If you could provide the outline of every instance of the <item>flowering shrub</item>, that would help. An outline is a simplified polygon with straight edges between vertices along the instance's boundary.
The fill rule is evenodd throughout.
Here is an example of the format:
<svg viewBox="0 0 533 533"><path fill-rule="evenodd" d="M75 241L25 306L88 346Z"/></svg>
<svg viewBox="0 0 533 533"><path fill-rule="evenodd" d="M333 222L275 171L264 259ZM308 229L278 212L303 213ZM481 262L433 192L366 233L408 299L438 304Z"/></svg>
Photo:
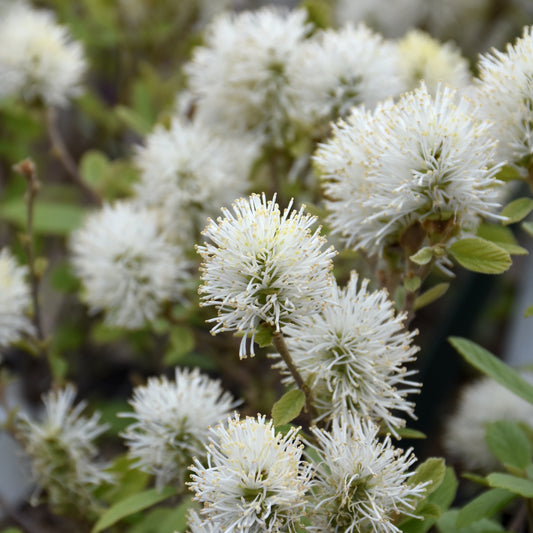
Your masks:
<svg viewBox="0 0 533 533"><path fill-rule="evenodd" d="M465 334L503 354L499 337L508 313L482 299L511 285L533 225L524 220L532 210L533 26L516 27L516 19L532 24L525 3L411 1L361 2L306 0L294 8L221 1L30 2L15 0L0 4L0 408L5 433L18 443L34 487L27 502L5 498L0 476L0 532L48 530L131 533L202 532L469 533L525 530L533 521L533 387L528 369L514 369ZM459 354L484 376L456 395L457 385L475 372L459 365ZM480 280L495 280L490 290L468 291ZM13 407L12 384L21 391L21 404ZM452 405L454 416L441 416Z"/></svg>

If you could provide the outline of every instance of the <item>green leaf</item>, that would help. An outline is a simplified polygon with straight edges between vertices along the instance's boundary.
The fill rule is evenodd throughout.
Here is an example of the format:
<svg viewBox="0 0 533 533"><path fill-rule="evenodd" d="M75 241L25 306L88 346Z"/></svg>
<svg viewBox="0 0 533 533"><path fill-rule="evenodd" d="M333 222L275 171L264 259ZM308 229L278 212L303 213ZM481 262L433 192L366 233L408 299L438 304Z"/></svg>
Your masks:
<svg viewBox="0 0 533 533"><path fill-rule="evenodd" d="M401 438L412 439L425 439L428 437L422 432L414 429L406 428L395 428L394 430L397 435Z"/></svg>
<svg viewBox="0 0 533 533"><path fill-rule="evenodd" d="M265 325L259 325L256 329L254 338L254 342L258 344L261 347L266 347L272 345L273 340L273 336L272 327Z"/></svg>
<svg viewBox="0 0 533 533"><path fill-rule="evenodd" d="M123 123L134 131L143 136L147 135L150 131L152 126L148 120L147 120L137 112L132 109L122 105L117 105L114 110L116 115Z"/></svg>
<svg viewBox="0 0 533 533"><path fill-rule="evenodd" d="M99 151L95 150L88 150L83 156L80 161L80 173L83 179L90 185L98 188L105 179L106 175L109 170L110 164L109 160L106 155Z"/></svg>
<svg viewBox="0 0 533 533"><path fill-rule="evenodd" d="M488 424L486 431L486 441L488 446L491 451L504 465L523 470L531 463L532 448L528 437L518 424L510 420L501 420Z"/></svg>
<svg viewBox="0 0 533 533"><path fill-rule="evenodd" d="M415 277L410 277L406 279L405 278L404 285L405 289L409 292L413 292L417 291L420 287L421 283L421 279L417 276L413 276Z"/></svg>
<svg viewBox="0 0 533 533"><path fill-rule="evenodd" d="M441 483L437 489L429 495L428 502L429 502L438 506L442 512L446 511L454 501L458 486L458 480L452 467L446 467L445 475Z"/></svg>
<svg viewBox="0 0 533 533"><path fill-rule="evenodd" d="M401 531L405 533L424 533L432 527L441 513L439 507L430 503L424 503L420 508L415 511L418 518L409 518L400 524Z"/></svg>
<svg viewBox="0 0 533 533"><path fill-rule="evenodd" d="M506 165L501 168L501 170L496 174L496 178L500 180L505 182L514 180L518 180L523 179L522 175L517 167L512 165Z"/></svg>
<svg viewBox="0 0 533 533"><path fill-rule="evenodd" d="M502 210L501 215L509 219L505 221L502 224L507 225L518 222L524 219L533 209L533 199L525 197L514 200L510 203Z"/></svg>
<svg viewBox="0 0 533 533"><path fill-rule="evenodd" d="M104 512L92 529L92 533L98 533L106 529L126 517L150 507L165 500L175 493L175 488L171 487L166 487L159 491L155 489L150 489L140 493L130 496L114 505Z"/></svg>
<svg viewBox="0 0 533 533"><path fill-rule="evenodd" d="M330 2L323 0L303 0L300 7L304 7L308 13L308 19L318 28L323 28L321 29L329 28L333 25L332 18L332 8Z"/></svg>
<svg viewBox="0 0 533 533"><path fill-rule="evenodd" d="M133 466L134 460L124 454L116 458L109 470L115 477L117 482L98 489L98 498L111 505L123 500L142 491L146 488L151 476L146 473Z"/></svg>
<svg viewBox="0 0 533 533"><path fill-rule="evenodd" d="M522 225L521 225L524 230L525 231L531 236L533 236L533 223L531 222L523 222Z"/></svg>
<svg viewBox="0 0 533 533"><path fill-rule="evenodd" d="M518 396L533 404L533 386L526 381L513 369L507 365L483 348L470 340L458 337L450 337L449 341L456 350L473 366L505 387Z"/></svg>
<svg viewBox="0 0 533 533"><path fill-rule="evenodd" d="M491 520L483 519L463 528L458 528L456 523L459 511L454 509L446 512L437 520L437 526L440 533L496 533L505 532L505 529L499 524Z"/></svg>
<svg viewBox="0 0 533 533"><path fill-rule="evenodd" d="M418 297L416 299L414 303L414 309L415 311L424 307L432 303L442 296L446 293L450 285L449 283L443 282L445 283L440 283L434 286L423 293Z"/></svg>
<svg viewBox="0 0 533 533"><path fill-rule="evenodd" d="M140 520L135 522L135 525L128 528L128 533L150 533L177 532L181 533L185 531L187 527L189 509L198 506L192 501L192 497L188 497L176 507L168 508L169 507L157 508L149 512Z"/></svg>
<svg viewBox="0 0 533 533"><path fill-rule="evenodd" d="M433 248L429 247L423 247L415 254L410 256L409 259L413 262L420 265L424 265L428 263L432 258L434 254Z"/></svg>
<svg viewBox="0 0 533 533"><path fill-rule="evenodd" d="M461 472L461 477L468 480L480 485L488 487L489 486L486 478L485 477L474 473L468 472L463 472L462 474Z"/></svg>
<svg viewBox="0 0 533 533"><path fill-rule="evenodd" d="M173 366L179 363L182 359L182 358L193 350L195 346L195 340L193 332L190 328L182 326L174 326L171 331L169 348L166 352L164 358L164 363L169 366Z"/></svg>
<svg viewBox="0 0 533 533"><path fill-rule="evenodd" d="M85 214L84 209L78 205L56 202L36 200L34 207L34 231L39 234L65 236L82 224ZM4 203L0 205L0 217L7 221L16 225L21 228L26 229L26 206L25 201L21 198L17 198Z"/></svg>
<svg viewBox="0 0 533 533"><path fill-rule="evenodd" d="M505 507L511 501L517 496L505 489L495 488L484 492L471 501L460 510L457 519L457 527L463 527L480 520L484 518L489 518Z"/></svg>
<svg viewBox="0 0 533 533"><path fill-rule="evenodd" d="M533 305L527 308L524 314L525 319L526 318L532 316L533 316Z"/></svg>
<svg viewBox="0 0 533 533"><path fill-rule="evenodd" d="M425 462L419 465L412 476L409 479L409 484L414 485L429 482L425 489L426 496L435 491L443 481L446 471L444 459L440 458L428 458Z"/></svg>
<svg viewBox="0 0 533 533"><path fill-rule="evenodd" d="M507 490L526 498L533 498L533 481L509 474L501 473L492 473L487 476L488 481L490 486Z"/></svg>
<svg viewBox="0 0 533 533"><path fill-rule="evenodd" d="M460 265L469 270L476 272L488 274L498 274L506 271L511 266L512 262L508 252L499 246L489 241L479 238L468 238L453 242L448 250Z"/></svg>
<svg viewBox="0 0 533 533"><path fill-rule="evenodd" d="M280 426L288 423L299 415L305 403L305 394L299 389L293 389L284 394L273 406L272 411L272 416L275 426Z"/></svg>

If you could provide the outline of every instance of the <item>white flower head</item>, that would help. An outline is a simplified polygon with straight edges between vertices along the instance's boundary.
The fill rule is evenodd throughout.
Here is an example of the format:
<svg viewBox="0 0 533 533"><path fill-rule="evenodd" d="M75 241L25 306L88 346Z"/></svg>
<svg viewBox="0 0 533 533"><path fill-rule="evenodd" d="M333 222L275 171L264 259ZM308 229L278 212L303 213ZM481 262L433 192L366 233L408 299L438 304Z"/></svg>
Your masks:
<svg viewBox="0 0 533 533"><path fill-rule="evenodd" d="M149 379L147 384L136 388L130 403L133 408L134 413L122 413L121 416L134 418L136 421L128 427L122 435L126 440L129 450L129 455L136 460L136 465L143 470L156 476L156 484L160 487L173 481L182 482L184 473L191 462L193 456L205 457L205 444L208 438L208 428L225 418L237 404L229 393L223 390L219 381L213 380L201 374L198 369L190 370L176 368L174 381L170 381L165 377Z"/></svg>
<svg viewBox="0 0 533 533"><path fill-rule="evenodd" d="M165 228L183 240L195 240L196 236L205 225L208 216L214 216L221 205L230 205L233 200L249 190L248 175L256 153L257 146L215 136L208 128L197 123L173 118L169 131L159 125L148 137L145 146L138 150L136 160L142 176L136 187L137 198L141 204L160 208L163 214Z"/></svg>
<svg viewBox="0 0 533 533"><path fill-rule="evenodd" d="M93 441L107 429L107 425L99 423L100 414L95 413L89 418L81 415L86 406L86 402L81 402L74 406L76 391L75 386L69 385L63 389L50 392L43 396L45 411L42 422L33 421L24 413L20 414L17 420L17 432L31 461L32 474L39 489L46 492L50 503L58 506L75 505L77 509L91 506L93 502L93 492L100 484L113 482L113 476L104 470L109 465L96 461L98 451Z"/></svg>
<svg viewBox="0 0 533 533"><path fill-rule="evenodd" d="M200 513L205 521L218 526L218 531L267 532L293 531L300 518L304 515L305 497L311 483L311 467L301 459L303 447L296 434L298 429L292 427L286 435L276 434L272 421L266 421L265 416L241 420L236 416L227 420L227 425L220 424L212 430L208 452L207 468L197 459L191 467L192 473L190 487L195 493L195 499L203 505Z"/></svg>
<svg viewBox="0 0 533 533"><path fill-rule="evenodd" d="M85 298L92 311L105 310L107 324L131 329L139 328L156 317L164 302L181 299L188 264L182 256L181 249L168 241L159 229L157 217L153 212L126 202L121 202L113 205L106 205L99 211L88 216L83 226L71 235L72 262L85 290Z"/></svg>
<svg viewBox="0 0 533 533"><path fill-rule="evenodd" d="M399 59L396 48L361 23L357 28L349 24L339 30L327 30L301 44L294 52L289 71L290 88L294 93L291 113L294 119L303 124L321 122L347 115L351 107L362 104L370 108L390 96L396 96L405 89L400 77L398 65Z"/></svg>
<svg viewBox="0 0 533 533"><path fill-rule="evenodd" d="M287 91L287 80L289 60L295 49L306 36L309 30L304 9L290 11L279 8L266 7L256 11L247 11L237 14L220 15L206 28L205 45L195 49L192 60L185 67L191 92L198 98L197 111L200 120L224 135L233 135L238 137L247 132L254 133L268 142L278 145L286 141L288 108L291 104Z"/></svg>
<svg viewBox="0 0 533 533"><path fill-rule="evenodd" d="M308 317L297 326L289 326L284 331L289 349L295 365L314 393L321 418L337 417L344 412L353 412L364 418L370 418L378 424L382 423L392 430L406 424L399 414L413 416L414 404L406 399L407 394L418 391L419 384L409 379L415 371L406 369L405 365L413 360L419 348L411 344L416 331L406 332L403 325L405 314L395 314L394 304L385 290L369 292L367 279L358 288L358 275L353 273L345 289L334 285L331 295L321 313ZM288 376L287 381L293 380L282 362L278 364Z"/></svg>
<svg viewBox="0 0 533 533"><path fill-rule="evenodd" d="M71 39L67 28L56 23L53 13L45 10L37 10L23 3L16 3L4 13L0 22L0 98L20 93L27 100L41 98L47 106L65 106L70 98L80 93L80 83L86 68L86 63L81 44Z"/></svg>
<svg viewBox="0 0 533 533"><path fill-rule="evenodd" d="M441 43L426 33L419 30L412 30L398 42L399 58L399 64L406 85L409 90L417 88L421 81L424 81L429 92L434 95L442 81L452 88L463 89L472 84L472 77L470 73L468 62L461 54L460 50L451 42Z"/></svg>
<svg viewBox="0 0 533 533"><path fill-rule="evenodd" d="M509 44L505 52L494 50L490 53L482 55L479 62L479 78L476 96L479 102L481 116L493 122L494 126L493 135L500 140L499 157L511 164L533 154L533 27L526 27L521 38L517 39L514 45Z"/></svg>
<svg viewBox="0 0 533 533"><path fill-rule="evenodd" d="M247 337L251 336L251 355L253 355L253 341L256 329L262 322L278 331L287 324L298 323L303 317L320 311L330 290L332 259L335 253L332 248L323 250L327 240L320 235L320 227L311 233L310 227L316 222L316 217L304 213L304 206L299 211L291 210L292 201L282 213L275 199L267 202L265 196L254 195L239 199L233 204L233 213L227 209L222 209L224 218L209 222L203 233L208 242L197 248L203 259L201 267L203 284L199 289L204 305L215 305L218 310L218 317L210 319L216 323L212 330L213 335L220 331L235 331L243 334L240 350L241 358L248 354Z"/></svg>
<svg viewBox="0 0 533 533"><path fill-rule="evenodd" d="M408 468L417 460L410 450L404 451L393 446L388 435L382 442L378 438L378 427L369 421L363 420L352 414L348 414L334 420L330 431L312 427L312 432L318 444L316 451L319 457L317 472L317 481L313 491L311 517L312 525L307 529L317 532L354 533L370 531L388 533L399 533L400 529L394 524L401 514L412 515L418 501L425 491L425 484L408 484L412 474Z"/></svg>
<svg viewBox="0 0 533 533"><path fill-rule="evenodd" d="M396 104L389 101L379 105L372 114L355 107L347 122L341 121L334 129L333 137L318 149L315 160L323 177L323 186L333 231L343 235L348 246L367 250L371 255L381 255L385 246L398 243L402 233L413 225L424 225L428 221L441 221L451 233L475 231L482 217L493 216L499 207L499 182L495 177L501 165L495 163L497 142L489 135L490 124L474 117L474 105L464 98L457 99L454 91L440 87L433 98L423 83L416 91L402 95Z"/></svg>
<svg viewBox="0 0 533 533"><path fill-rule="evenodd" d="M427 0L337 0L335 11L335 17L339 25L343 25L348 21L355 23L364 22L371 27L390 38L400 37L410 29L417 26L424 17Z"/></svg>
<svg viewBox="0 0 533 533"><path fill-rule="evenodd" d="M489 472L497 468L501 464L490 451L486 443L485 438L487 424L500 420L510 420L527 424L533 427L533 406L490 378L484 377L463 388L459 397L459 402L456 410L448 419L444 428L443 444L448 454L453 458L462 462L466 468L478 471ZM522 375L528 382L533 383L533 374L527 373Z"/></svg>
<svg viewBox="0 0 533 533"><path fill-rule="evenodd" d="M28 274L28 270L26 266L20 266L8 248L3 248L0 252L0 348L5 347L12 343L17 341L24 335L33 333L34 329L32 324L26 313L30 306L31 300L30 289L26 279Z"/></svg>

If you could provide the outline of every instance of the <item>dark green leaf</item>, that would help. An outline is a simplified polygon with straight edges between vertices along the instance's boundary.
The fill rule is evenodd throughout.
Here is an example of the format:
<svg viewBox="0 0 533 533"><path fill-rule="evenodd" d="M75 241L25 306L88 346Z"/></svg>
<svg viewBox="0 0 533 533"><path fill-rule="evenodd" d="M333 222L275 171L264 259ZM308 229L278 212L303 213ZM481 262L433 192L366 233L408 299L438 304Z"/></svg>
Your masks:
<svg viewBox="0 0 533 533"><path fill-rule="evenodd" d="M441 483L437 489L429 495L428 502L437 505L442 512L446 511L454 501L458 486L458 480L452 467L446 467L445 475Z"/></svg>
<svg viewBox="0 0 533 533"><path fill-rule="evenodd" d="M502 385L518 396L533 404L533 386L523 379L517 372L480 346L470 340L458 337L450 337L449 341L452 345L470 364Z"/></svg>
<svg viewBox="0 0 533 533"><path fill-rule="evenodd" d="M495 488L484 492L471 501L460 510L457 519L457 527L463 527L469 525L484 518L489 518L502 509L511 501L516 497L516 495L504 489Z"/></svg>

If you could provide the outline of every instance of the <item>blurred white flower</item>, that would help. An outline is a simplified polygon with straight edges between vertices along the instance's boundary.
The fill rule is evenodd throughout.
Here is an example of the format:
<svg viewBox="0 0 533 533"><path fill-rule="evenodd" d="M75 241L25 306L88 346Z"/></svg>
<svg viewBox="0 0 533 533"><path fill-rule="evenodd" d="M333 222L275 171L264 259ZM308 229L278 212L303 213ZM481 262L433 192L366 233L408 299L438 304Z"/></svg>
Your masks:
<svg viewBox="0 0 533 533"><path fill-rule="evenodd" d="M203 233L209 242L197 248L203 259L201 268L203 284L199 289L204 306L217 306L218 316L210 320L216 322L212 330L213 335L220 331L235 331L243 334L239 356L254 355L253 344L256 328L263 322L279 331L287 324L298 323L304 317L320 311L330 290L333 248L322 250L327 240L319 234L320 227L312 233L310 229L317 218L305 213L303 206L299 211L291 210L292 202L282 213L275 199L267 202L266 197L255 195L239 199L233 204L233 213L226 209L222 209L224 217L215 222L211 219ZM249 335L251 339L250 353L246 345Z"/></svg>
<svg viewBox="0 0 533 533"><path fill-rule="evenodd" d="M81 80L86 68L86 63L81 44L72 40L67 28L56 23L53 12L44 10L36 10L23 3L15 3L5 12L0 20L0 98L20 93L28 101L38 98L42 99L47 106L65 106L69 99L79 93Z"/></svg>
<svg viewBox="0 0 533 533"><path fill-rule="evenodd" d="M209 519L202 519L199 515L195 510L191 509L188 513L188 531L191 533L216 533L220 532L218 524L213 522Z"/></svg>
<svg viewBox="0 0 533 533"><path fill-rule="evenodd" d="M413 416L413 402L407 401L406 397L409 393L418 392L419 384L409 379L416 371L406 369L404 365L414 360L418 347L412 345L413 336L418 332L407 332L402 325L406 315L395 313L394 305L385 290L369 292L367 279L358 288L358 275L353 273L345 289L334 285L331 295L321 313L307 317L297 326L288 326L284 331L291 356L299 372L312 389L321 418L330 418L338 416L344 412L353 412L364 418L370 418L378 424L382 423L392 430L404 426L405 422L399 414ZM289 382L293 379L283 363L277 365L282 368Z"/></svg>
<svg viewBox="0 0 533 533"><path fill-rule="evenodd" d="M179 300L182 296L188 263L184 260L180 248L166 240L159 229L156 215L147 209L125 202L106 205L99 211L88 216L83 226L71 235L70 244L75 271L83 283L85 292L84 297L92 311L105 311L107 324L132 329L139 328L156 317L163 303Z"/></svg>
<svg viewBox="0 0 533 533"><path fill-rule="evenodd" d="M246 11L239 14L227 14L218 16L207 28L205 34L205 44L194 50L192 59L184 68L188 77L190 90L198 99L196 112L199 119L223 136L233 135L238 137L247 132L252 133L270 144L281 145L291 136L288 127L288 111L292 104L287 91L287 80L290 57L309 31L306 21L307 13L303 10L290 11L279 8L266 7L257 11Z"/></svg>
<svg viewBox="0 0 533 533"><path fill-rule="evenodd" d="M396 104L389 101L379 105L372 114L356 107L346 122L341 121L335 126L332 139L320 146L314 158L322 174L324 191L332 230L343 235L347 246L365 250L372 255L381 255L385 246L398 244L402 234L411 227L421 227L430 236L435 221L440 224L439 233L449 236L475 231L482 217L493 216L499 207L499 182L495 177L501 166L495 163L497 142L490 135L490 124L474 118L474 105L464 98L457 99L454 91L440 87L433 98L423 83L416 91L402 95Z"/></svg>
<svg viewBox="0 0 533 533"><path fill-rule="evenodd" d="M299 45L292 54L288 72L290 90L293 91L293 105L289 108L293 119L303 125L316 125L346 115L351 107L362 104L368 107L373 107L380 101L390 96L396 96L405 89L400 77L398 65L399 59L396 48L362 24L356 28L352 25L347 25L340 30L326 30Z"/></svg>
<svg viewBox="0 0 533 533"><path fill-rule="evenodd" d="M0 348L5 347L12 343L17 341L24 335L34 333L34 328L27 314L31 304L31 297L29 285L27 283L26 278L28 274L28 268L25 266L20 266L8 248L3 248L0 252Z"/></svg>
<svg viewBox="0 0 533 533"><path fill-rule="evenodd" d="M425 82L428 92L435 96L439 85L442 82L451 87L462 90L472 84L472 79L468 62L461 54L460 50L451 42L441 43L426 33L419 30L412 30L398 42L399 62L401 72L408 90L412 90L418 87L421 81Z"/></svg>
<svg viewBox="0 0 533 533"><path fill-rule="evenodd" d="M476 99L479 103L481 117L494 122L493 135L500 140L499 149L499 156L501 160L505 160L510 164L519 162L524 158L530 158L533 152L533 27L525 27L521 38L517 39L514 45L509 44L504 52L495 50L480 57L479 66L479 79L477 85Z"/></svg>
<svg viewBox="0 0 533 533"><path fill-rule="evenodd" d="M74 406L76 391L75 386L69 385L63 389L50 392L43 396L45 411L42 422L32 421L26 413L20 414L17 419L17 434L31 460L32 473L40 491L45 491L51 504L59 506L74 506L78 510L91 508L93 502L93 492L101 484L113 482L113 476L104 470L109 465L96 461L98 451L93 441L107 429L107 425L99 423L100 414L95 413L89 418L81 415L86 406L86 402L81 402Z"/></svg>
<svg viewBox="0 0 533 533"><path fill-rule="evenodd" d="M404 451L393 446L388 436L382 441L378 441L378 428L370 422L349 414L333 420L331 431L316 428L312 428L312 432L318 444L316 451L318 455L318 461L316 480L311 499L310 514L312 525L307 527L309 531L328 533L330 532L357 533L362 532L399 533L400 529L395 524L396 519L402 514L412 515L418 501L425 491L425 484L408 484L412 474L408 468L417 460L410 450Z"/></svg>
<svg viewBox="0 0 533 533"><path fill-rule="evenodd" d="M248 177L252 163L256 155L257 146L215 136L204 126L174 117L169 130L159 126L147 137L146 145L138 150L136 158L137 165L141 172L141 177L136 189L138 201L143 205L161 208L164 228L185 242L194 241L207 222L207 217L216 215L221 205L229 205L238 197L248 192L249 186Z"/></svg>
<svg viewBox="0 0 533 533"><path fill-rule="evenodd" d="M205 457L205 444L208 439L208 428L225 418L237 404L229 393L223 390L219 381L213 380L201 374L198 369L190 370L177 368L175 372L175 381L170 381L165 377L149 379L147 385L137 387L130 402L134 411L130 413L121 413L121 416L134 418L136 421L128 427L122 435L125 439L129 450L129 455L136 460L135 464L143 470L156 476L156 484L159 488L171 482L182 482L184 473L192 461L192 456Z"/></svg>
<svg viewBox="0 0 533 533"><path fill-rule="evenodd" d="M335 11L335 19L340 26L349 21L353 23L365 22L369 26L390 38L401 37L404 33L418 25L424 18L426 11L426 0L337 0Z"/></svg>
<svg viewBox="0 0 533 533"><path fill-rule="evenodd" d="M448 454L456 460L461 461L466 468L478 471L489 472L499 467L500 463L489 450L485 440L486 427L489 423L501 420L510 420L527 424L533 427L533 406L528 402L514 394L506 388L488 377L484 377L464 387L459 397L459 402L456 410L448 419L445 424L443 438L443 444ZM533 384L533 373L524 373L522 377Z"/></svg>
<svg viewBox="0 0 533 533"><path fill-rule="evenodd" d="M195 493L195 499L203 505L200 514L205 521L217 526L219 531L265 532L293 531L300 518L305 514L306 495L311 483L311 467L301 459L303 447L297 436L298 428L291 428L285 435L277 434L271 420L267 422L264 416L241 420L237 416L228 420L227 425L221 424L212 429L206 467L197 458L191 468L192 472L189 486Z"/></svg>

